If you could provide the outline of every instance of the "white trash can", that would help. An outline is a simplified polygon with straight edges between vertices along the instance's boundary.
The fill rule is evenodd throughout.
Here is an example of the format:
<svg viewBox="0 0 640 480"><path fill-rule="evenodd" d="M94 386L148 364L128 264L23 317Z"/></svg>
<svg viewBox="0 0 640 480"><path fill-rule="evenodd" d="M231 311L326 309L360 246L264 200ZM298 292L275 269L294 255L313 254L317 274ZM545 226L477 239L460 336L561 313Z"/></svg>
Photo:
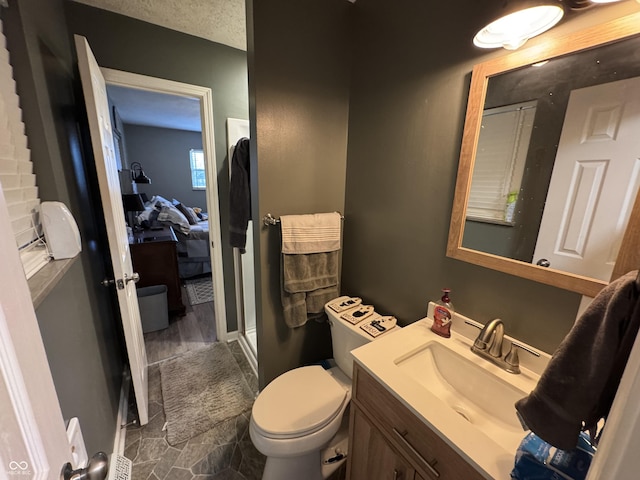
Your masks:
<svg viewBox="0 0 640 480"><path fill-rule="evenodd" d="M168 317L167 288L166 284L146 287L137 288L137 294L140 312L142 327L144 333L151 332L167 328L169 324Z"/></svg>

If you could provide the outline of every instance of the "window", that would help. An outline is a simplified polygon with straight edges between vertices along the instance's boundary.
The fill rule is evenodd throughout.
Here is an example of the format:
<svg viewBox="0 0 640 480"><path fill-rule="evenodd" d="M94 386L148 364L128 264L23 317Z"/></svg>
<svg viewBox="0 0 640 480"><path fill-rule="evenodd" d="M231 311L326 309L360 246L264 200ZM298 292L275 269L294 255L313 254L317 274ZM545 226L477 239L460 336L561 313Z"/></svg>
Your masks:
<svg viewBox="0 0 640 480"><path fill-rule="evenodd" d="M515 208L519 193L535 115L537 102L533 101L519 104L485 110L479 138L467 211L467 218L471 220L490 223L513 225Z"/></svg>
<svg viewBox="0 0 640 480"><path fill-rule="evenodd" d="M190 162L192 186L193 190L206 190L206 185L205 162L203 150L191 149L190 152Z"/></svg>
<svg viewBox="0 0 640 480"><path fill-rule="evenodd" d="M2 148L5 152L0 159L0 186L7 203L11 225L27 278L31 278L36 272L48 263L50 256L42 239L40 220L39 216L40 202L30 151L27 147L27 138L24 133L24 126L21 121L22 115L19 105L20 103L14 87L0 90L0 101L4 106L1 119L0 136L3 140ZM3 74L3 81L14 73L7 57L2 58L0 65L7 73ZM4 37L0 32L0 38L4 42Z"/></svg>

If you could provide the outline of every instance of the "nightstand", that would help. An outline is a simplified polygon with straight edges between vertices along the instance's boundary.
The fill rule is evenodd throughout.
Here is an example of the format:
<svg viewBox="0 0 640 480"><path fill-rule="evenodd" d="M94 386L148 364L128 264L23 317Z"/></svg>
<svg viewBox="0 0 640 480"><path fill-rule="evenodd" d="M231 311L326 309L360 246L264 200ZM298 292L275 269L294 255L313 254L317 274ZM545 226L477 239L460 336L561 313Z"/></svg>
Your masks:
<svg viewBox="0 0 640 480"><path fill-rule="evenodd" d="M178 315L185 315L186 308L182 301L181 286L179 275L176 246L177 239L172 227L166 226L159 230L145 230L135 233L130 248L131 256L134 270L141 277L136 286L143 287L157 285L167 285L167 299L169 312Z"/></svg>

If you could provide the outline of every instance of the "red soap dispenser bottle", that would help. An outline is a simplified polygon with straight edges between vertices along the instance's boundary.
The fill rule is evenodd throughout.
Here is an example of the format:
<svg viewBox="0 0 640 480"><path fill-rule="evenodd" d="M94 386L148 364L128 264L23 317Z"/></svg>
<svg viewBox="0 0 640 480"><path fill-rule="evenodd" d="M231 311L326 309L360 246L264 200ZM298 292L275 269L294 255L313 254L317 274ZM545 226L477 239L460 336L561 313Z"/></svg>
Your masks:
<svg viewBox="0 0 640 480"><path fill-rule="evenodd" d="M436 302L436 306L434 310L434 321L431 330L442 337L449 338L451 335L450 331L454 308L449 297L450 289L442 289L443 294L440 300Z"/></svg>

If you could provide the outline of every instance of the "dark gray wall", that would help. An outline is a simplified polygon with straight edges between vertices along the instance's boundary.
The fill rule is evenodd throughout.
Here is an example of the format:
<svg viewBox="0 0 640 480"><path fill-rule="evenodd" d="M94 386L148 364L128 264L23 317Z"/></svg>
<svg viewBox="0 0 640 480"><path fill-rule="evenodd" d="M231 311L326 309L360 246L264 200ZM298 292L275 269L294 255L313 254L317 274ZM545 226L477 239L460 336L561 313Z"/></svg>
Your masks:
<svg viewBox="0 0 640 480"><path fill-rule="evenodd" d="M246 53L236 49L113 13L66 0L65 9L69 31L86 37L100 66L212 88L216 155L222 238L223 264L225 275L225 294L228 330L236 330L235 288L233 274L233 258L228 239L229 209L229 189L228 158L226 146L226 117L248 119L248 99Z"/></svg>
<svg viewBox="0 0 640 480"><path fill-rule="evenodd" d="M129 163L140 162L144 169L145 174L153 180L149 185L137 184L138 193L147 193L149 197L158 194L170 200L174 198L190 207L199 207L206 211L206 192L202 190L193 190L191 182L191 174L189 153L190 149L202 149L202 132L196 132L128 124L125 124L126 150Z"/></svg>
<svg viewBox="0 0 640 480"><path fill-rule="evenodd" d="M74 69L61 0L21 0L10 2L10 9L2 9L3 22L33 162L42 200L57 200L66 203L76 219L81 233L83 250L76 262L36 312L62 412L66 420L78 416L89 453L101 450L110 452L113 446L123 367L123 355L120 320L110 291L100 286L101 279L111 276L104 221L99 213L101 209L90 147L87 156L83 154L85 111L76 109L78 92L74 90Z"/></svg>
<svg viewBox="0 0 640 480"><path fill-rule="evenodd" d="M384 313L393 313L405 324L424 316L428 301L438 299L441 287L452 287L452 300L458 311L483 323L498 316L505 321L507 332L547 351L553 351L572 325L580 299L579 295L448 258L445 253L471 71L474 64L509 52L502 50L487 54L472 46L472 38L498 0L439 3L436 11L431 3L418 0L403 0L402 5L384 0L370 0L355 3L355 40L349 120L349 138L343 268L343 290L372 302ZM532 41L532 45L634 10L628 5L602 7L570 16L563 25Z"/></svg>
<svg viewBox="0 0 640 480"><path fill-rule="evenodd" d="M249 75L252 127L251 160L252 178L253 203L252 211L255 228L257 295L259 377L261 388L283 371L331 356L330 332L327 325L313 322L294 330L287 329L283 319L280 298L280 237L278 227L263 227L260 220L268 211L275 216L344 210L349 85L350 40L349 33L351 4L343 0L275 0L267 2L257 0L247 2L249 41Z"/></svg>
<svg viewBox="0 0 640 480"><path fill-rule="evenodd" d="M74 416L79 418L89 456L99 450L111 452L113 445L122 376L122 359L118 346L119 339L112 325L107 327L91 320L101 317L98 303L83 291L94 282L86 276L81 262L76 262L51 293L37 309L36 313L64 418L68 420ZM113 355L118 355L117 370L107 363ZM109 319L111 323L119 322L119 318L114 315Z"/></svg>

